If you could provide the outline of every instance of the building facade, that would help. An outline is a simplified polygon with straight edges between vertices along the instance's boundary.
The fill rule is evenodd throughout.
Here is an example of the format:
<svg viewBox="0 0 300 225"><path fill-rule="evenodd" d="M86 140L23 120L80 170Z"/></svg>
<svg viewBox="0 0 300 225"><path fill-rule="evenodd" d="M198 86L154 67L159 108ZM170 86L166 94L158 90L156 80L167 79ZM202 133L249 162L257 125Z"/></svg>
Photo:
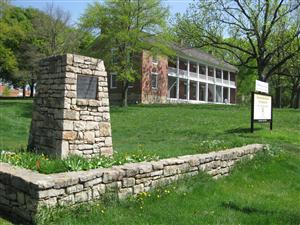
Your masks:
<svg viewBox="0 0 300 225"><path fill-rule="evenodd" d="M128 95L128 99L129 103L141 103L145 104L162 103L192 103L196 104L201 103L232 104L236 104L236 91L237 87L236 80L238 69L230 64L226 63L210 54L201 51L197 49L178 47L174 46L173 48L176 53L176 57L170 58L163 56L152 57L149 52L143 51L140 56L140 70L141 78L136 82L129 86ZM117 80L117 74L110 72L109 81L109 87L110 103L115 104L121 103L122 98L122 83Z"/></svg>

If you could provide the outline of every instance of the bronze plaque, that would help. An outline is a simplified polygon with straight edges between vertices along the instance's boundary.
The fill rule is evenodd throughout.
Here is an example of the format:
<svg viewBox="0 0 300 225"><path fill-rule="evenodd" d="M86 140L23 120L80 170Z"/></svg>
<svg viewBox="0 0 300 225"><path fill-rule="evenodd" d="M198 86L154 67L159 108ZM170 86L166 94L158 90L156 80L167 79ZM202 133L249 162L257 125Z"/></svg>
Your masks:
<svg viewBox="0 0 300 225"><path fill-rule="evenodd" d="M98 81L97 77L92 76L78 75L77 78L77 98L82 99L96 99L97 97L97 91Z"/></svg>

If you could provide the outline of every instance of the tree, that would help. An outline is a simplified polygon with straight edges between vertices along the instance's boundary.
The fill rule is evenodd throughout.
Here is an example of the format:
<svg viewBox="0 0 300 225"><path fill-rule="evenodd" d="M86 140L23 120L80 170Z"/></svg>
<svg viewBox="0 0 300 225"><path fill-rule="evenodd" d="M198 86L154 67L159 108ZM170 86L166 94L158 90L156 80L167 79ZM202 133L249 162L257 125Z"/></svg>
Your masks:
<svg viewBox="0 0 300 225"><path fill-rule="evenodd" d="M88 6L87 10L81 19L81 25L93 33L98 37L96 42L102 43L96 54L105 60L108 69L117 73L117 79L123 82L123 89L122 94L123 102L123 106L127 106L127 99L129 82L133 82L139 78L138 67L138 57L143 49L147 49L156 54L161 50L166 51L168 50L161 38L166 25L166 19L168 15L168 8L162 6L161 0L125 0L121 1L113 0L107 0L102 3L96 2ZM155 41L151 38L155 37Z"/></svg>
<svg viewBox="0 0 300 225"><path fill-rule="evenodd" d="M244 66L250 69L255 69L260 80L265 81L275 74L277 70L300 51L300 47L284 54L286 55L280 58L281 60L275 62L274 58L281 54L283 50L288 48L300 35L300 26L297 14L300 4L300 0L205 0L201 0L192 5L185 15L184 19L178 20L186 26L180 26L180 34L188 40L192 39L195 47L211 46L226 51L223 58L226 60L230 58L230 63L240 66ZM289 29L289 34L286 38L275 44L272 43L279 31L285 29ZM254 60L255 65L251 64Z"/></svg>
<svg viewBox="0 0 300 225"><path fill-rule="evenodd" d="M47 56L69 53L75 53L80 51L80 47L85 47L84 42L86 42L88 34L76 28L70 24L71 18L70 13L57 6L53 4L47 4L46 7L45 12L40 12L36 14L32 21L33 26L35 31L35 35L39 41L38 43L40 51L44 53Z"/></svg>
<svg viewBox="0 0 300 225"><path fill-rule="evenodd" d="M20 43L26 39L26 32L29 28L30 24L24 13L24 11L20 8L12 6L5 2L1 2L0 9L0 26L1 30L0 35L0 79L9 82L15 83L16 81L15 73L17 72L18 68L17 57L16 59L15 52L18 50Z"/></svg>

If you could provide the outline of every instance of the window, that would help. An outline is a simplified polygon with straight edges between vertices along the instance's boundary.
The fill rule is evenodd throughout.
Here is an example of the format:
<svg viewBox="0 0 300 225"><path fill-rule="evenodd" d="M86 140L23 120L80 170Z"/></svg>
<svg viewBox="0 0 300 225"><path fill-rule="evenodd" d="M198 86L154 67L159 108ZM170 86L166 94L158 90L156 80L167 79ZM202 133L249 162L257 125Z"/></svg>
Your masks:
<svg viewBox="0 0 300 225"><path fill-rule="evenodd" d="M151 86L153 89L157 89L158 85L158 74L156 73L152 73L151 76Z"/></svg>
<svg viewBox="0 0 300 225"><path fill-rule="evenodd" d="M116 77L117 79L117 74L115 73L111 73L110 76L110 88L112 89L117 88L117 80Z"/></svg>
<svg viewBox="0 0 300 225"><path fill-rule="evenodd" d="M228 87L223 87L223 102L227 104L228 102L229 104L228 99L228 90L229 92Z"/></svg>
<svg viewBox="0 0 300 225"><path fill-rule="evenodd" d="M206 73L206 66L205 65L201 65L200 63L199 68L199 74L205 75Z"/></svg>
<svg viewBox="0 0 300 225"><path fill-rule="evenodd" d="M228 71L223 71L223 80L228 80Z"/></svg>
<svg viewBox="0 0 300 225"><path fill-rule="evenodd" d="M221 79L222 77L222 75L221 70L217 69L216 72L216 78Z"/></svg>
<svg viewBox="0 0 300 225"><path fill-rule="evenodd" d="M185 61L180 60L179 63L179 69L181 70L185 70L186 72L187 68L187 62Z"/></svg>
<svg viewBox="0 0 300 225"><path fill-rule="evenodd" d="M214 94L215 90L214 89L214 85L212 84L208 84L208 102L214 102Z"/></svg>
<svg viewBox="0 0 300 225"><path fill-rule="evenodd" d="M205 83L201 83L200 81L199 86L199 100L201 101L205 101L206 91L206 84Z"/></svg>
<svg viewBox="0 0 300 225"><path fill-rule="evenodd" d="M197 73L197 64L192 62L190 62L190 72Z"/></svg>
<svg viewBox="0 0 300 225"><path fill-rule="evenodd" d="M214 77L214 68L210 67L208 67L208 76L213 77Z"/></svg>
<svg viewBox="0 0 300 225"><path fill-rule="evenodd" d="M222 97L222 87L217 85L216 88L216 102L222 103L223 102Z"/></svg>

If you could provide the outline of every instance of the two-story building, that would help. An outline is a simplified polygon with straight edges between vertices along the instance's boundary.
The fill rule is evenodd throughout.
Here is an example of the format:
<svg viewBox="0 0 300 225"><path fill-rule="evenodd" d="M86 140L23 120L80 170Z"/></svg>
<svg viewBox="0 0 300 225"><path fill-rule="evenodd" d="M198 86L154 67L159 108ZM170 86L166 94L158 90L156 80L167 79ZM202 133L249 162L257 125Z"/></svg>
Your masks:
<svg viewBox="0 0 300 225"><path fill-rule="evenodd" d="M141 76L140 80L130 85L128 93L128 101L131 103L141 103L145 104L154 103L205 103L228 104L236 104L236 76L239 69L219 59L211 54L204 52L194 48L187 48L179 46L172 47L176 53L176 57L170 58L163 56L152 57L148 51L143 51L141 54L140 70ZM117 80L117 73L109 73L109 86L110 100L112 104L121 102L122 98L122 83Z"/></svg>

